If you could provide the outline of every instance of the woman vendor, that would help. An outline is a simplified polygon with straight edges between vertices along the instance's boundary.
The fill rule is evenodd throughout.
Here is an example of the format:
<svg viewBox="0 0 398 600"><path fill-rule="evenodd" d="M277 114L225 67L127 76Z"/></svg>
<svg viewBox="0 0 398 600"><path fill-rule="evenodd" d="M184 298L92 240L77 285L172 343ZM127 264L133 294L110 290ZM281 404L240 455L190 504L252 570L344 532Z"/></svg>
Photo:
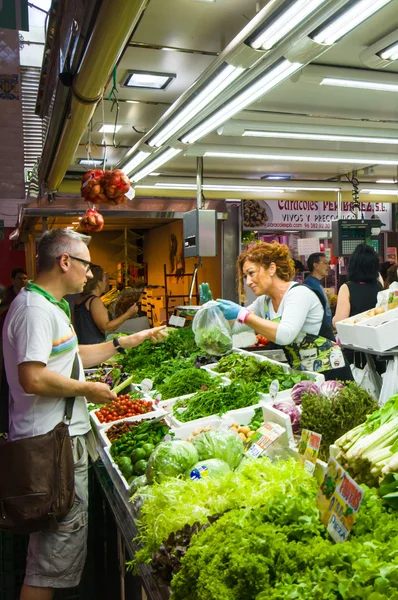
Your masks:
<svg viewBox="0 0 398 600"><path fill-rule="evenodd" d="M317 292L302 284L298 284L291 280L294 275L294 262L290 257L288 247L277 242L269 243L262 242L250 247L238 256L238 272L240 280L245 282L257 298L251 305L245 308L233 302L222 299L217 300L226 319L234 321L232 332L237 333L250 328L267 338L283 349L290 366L297 370L322 372L327 380L352 380L351 371L345 360L342 350L335 340L332 329L325 316L324 301Z"/></svg>

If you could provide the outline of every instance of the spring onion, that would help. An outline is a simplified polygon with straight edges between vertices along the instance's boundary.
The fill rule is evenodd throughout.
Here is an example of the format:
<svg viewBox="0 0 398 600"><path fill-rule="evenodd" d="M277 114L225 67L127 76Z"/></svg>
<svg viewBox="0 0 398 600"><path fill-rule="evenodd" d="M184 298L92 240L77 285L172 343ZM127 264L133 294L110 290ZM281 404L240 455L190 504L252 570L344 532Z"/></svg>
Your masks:
<svg viewBox="0 0 398 600"><path fill-rule="evenodd" d="M132 375L128 377L122 382L111 390L113 393L118 394L127 387L133 383L134 379L134 375Z"/></svg>

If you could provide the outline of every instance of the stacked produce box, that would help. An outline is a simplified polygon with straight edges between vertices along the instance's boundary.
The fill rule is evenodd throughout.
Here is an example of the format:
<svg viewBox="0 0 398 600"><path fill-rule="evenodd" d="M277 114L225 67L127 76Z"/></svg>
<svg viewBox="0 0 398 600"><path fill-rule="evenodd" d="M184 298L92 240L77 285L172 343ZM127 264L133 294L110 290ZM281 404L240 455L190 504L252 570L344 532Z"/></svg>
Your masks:
<svg viewBox="0 0 398 600"><path fill-rule="evenodd" d="M200 352L189 329L171 331L169 337L161 344L146 342L123 357L119 369L106 373L105 377L128 378L116 388L122 395L115 406L91 410L92 420L110 467L123 484L125 495L138 505L140 551L134 556L134 567L148 562L156 579L170 587L172 600L218 600L341 599L398 600L398 514L393 510L398 507L398 398L392 398L382 410L370 394L352 382L327 382L315 373L293 372L288 366L237 350L217 360ZM332 505L340 482L352 481L344 469L357 481L353 488L359 499L357 508L351 503L337 515L349 527L341 545L323 518L320 499ZM320 444L313 456L317 478L297 460L301 432L314 432ZM338 462L327 464L330 450ZM128 394L122 384L132 385Z"/></svg>

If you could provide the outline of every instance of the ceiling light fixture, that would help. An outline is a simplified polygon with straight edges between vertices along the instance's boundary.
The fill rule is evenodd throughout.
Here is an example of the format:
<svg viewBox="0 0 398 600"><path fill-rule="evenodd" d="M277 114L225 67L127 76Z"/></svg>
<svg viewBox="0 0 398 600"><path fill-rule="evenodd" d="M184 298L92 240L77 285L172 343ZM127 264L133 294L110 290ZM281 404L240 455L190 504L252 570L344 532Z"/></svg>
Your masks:
<svg viewBox="0 0 398 600"><path fill-rule="evenodd" d="M209 151L205 151L203 156L206 157L229 158L235 158L269 160L287 160L299 162L345 163L362 164L368 165L371 164L398 165L398 160L386 160L378 158L368 157L370 158L352 157L337 157L315 156L295 155L265 154L260 154L237 152Z"/></svg>
<svg viewBox="0 0 398 600"><path fill-rule="evenodd" d="M320 85L334 86L341 87L375 90L393 92L398 92L398 84L383 83L374 81L367 81L348 79L330 77L326 77L321 81Z"/></svg>
<svg viewBox="0 0 398 600"><path fill-rule="evenodd" d="M123 85L127 87L150 89L165 90L176 77L176 74L164 73L159 73L155 72L134 70L129 72L128 76Z"/></svg>
<svg viewBox="0 0 398 600"><path fill-rule="evenodd" d="M127 175L130 173L144 161L150 154L150 152L142 151L138 151L125 165L121 167L121 170Z"/></svg>
<svg viewBox="0 0 398 600"><path fill-rule="evenodd" d="M154 137L147 140L150 146L160 147L166 142L179 130L187 123L235 80L244 70L243 68L234 67L234 65L224 64L219 73L207 83L199 93L180 110L176 114L173 118L162 127L160 129ZM174 110L172 105L170 111Z"/></svg>
<svg viewBox="0 0 398 600"><path fill-rule="evenodd" d="M314 32L311 37L319 44L327 45L331 45L340 39L383 7L393 0L361 0L346 10L343 9L337 17L333 17Z"/></svg>
<svg viewBox="0 0 398 600"><path fill-rule="evenodd" d="M379 189L381 190L373 189L368 189L364 188L359 190L360 193L372 195L386 195L397 196L398 194L398 188L396 189Z"/></svg>
<svg viewBox="0 0 398 600"><path fill-rule="evenodd" d="M156 177L161 175L161 173L159 172L153 172L148 174L150 175L148 176Z"/></svg>
<svg viewBox="0 0 398 600"><path fill-rule="evenodd" d="M397 183L397 180L393 179L379 179L381 180L376 180L376 183L379 184L393 184Z"/></svg>
<svg viewBox="0 0 398 600"><path fill-rule="evenodd" d="M312 134L308 133L283 132L252 130L245 130L242 136L255 137L260 137L280 139L294 139L303 140L326 141L337 141L359 143L392 144L398 144L398 138L387 138L364 136L341 135L331 134L320 134L316 133Z"/></svg>
<svg viewBox="0 0 398 600"><path fill-rule="evenodd" d="M135 100L125 100L126 103L135 104L139 104L139 101Z"/></svg>
<svg viewBox="0 0 398 600"><path fill-rule="evenodd" d="M292 176L287 174L285 175L266 175L262 177L261 178L261 179L266 180L288 180L292 178Z"/></svg>
<svg viewBox="0 0 398 600"><path fill-rule="evenodd" d="M181 152L181 149L169 148L163 152L156 157L152 160L144 167L130 178L132 182L136 182L142 179L151 172Z"/></svg>
<svg viewBox="0 0 398 600"><path fill-rule="evenodd" d="M382 59L387 60L394 61L398 59L398 42L397 42L380 52L379 54Z"/></svg>
<svg viewBox="0 0 398 600"><path fill-rule="evenodd" d="M260 76L250 85L244 90L235 95L232 99L206 119L196 127L182 137L182 141L189 144L194 142L212 131L227 120L254 102L271 89L287 78L302 67L301 63L292 63L284 58L281 62Z"/></svg>
<svg viewBox="0 0 398 600"><path fill-rule="evenodd" d="M79 159L78 163L79 165L90 166L100 166L103 164L103 160L101 159Z"/></svg>
<svg viewBox="0 0 398 600"><path fill-rule="evenodd" d="M264 27L262 27L259 33L255 32L252 41L249 42L252 48L259 49L268 50L272 48L283 38L300 24L303 20L320 6L327 0L299 0L283 11L280 16Z"/></svg>
<svg viewBox="0 0 398 600"><path fill-rule="evenodd" d="M99 133L111 133L118 132L122 127L122 125L108 124L103 124L98 130Z"/></svg>

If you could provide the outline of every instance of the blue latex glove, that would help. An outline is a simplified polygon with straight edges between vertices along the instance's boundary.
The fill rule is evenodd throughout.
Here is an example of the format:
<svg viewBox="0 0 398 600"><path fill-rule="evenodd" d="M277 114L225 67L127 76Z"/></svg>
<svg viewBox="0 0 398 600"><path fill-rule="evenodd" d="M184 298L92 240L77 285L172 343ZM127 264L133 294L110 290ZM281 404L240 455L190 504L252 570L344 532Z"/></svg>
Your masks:
<svg viewBox="0 0 398 600"><path fill-rule="evenodd" d="M200 302L203 304L212 300L213 300L213 298L211 290L208 283L203 283L199 285Z"/></svg>
<svg viewBox="0 0 398 600"><path fill-rule="evenodd" d="M217 299L217 303L219 304L219 307L223 313L224 317L228 320L235 320L238 316L239 313L242 308L242 306L231 301L226 300L222 299Z"/></svg>

